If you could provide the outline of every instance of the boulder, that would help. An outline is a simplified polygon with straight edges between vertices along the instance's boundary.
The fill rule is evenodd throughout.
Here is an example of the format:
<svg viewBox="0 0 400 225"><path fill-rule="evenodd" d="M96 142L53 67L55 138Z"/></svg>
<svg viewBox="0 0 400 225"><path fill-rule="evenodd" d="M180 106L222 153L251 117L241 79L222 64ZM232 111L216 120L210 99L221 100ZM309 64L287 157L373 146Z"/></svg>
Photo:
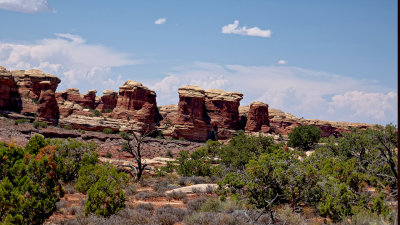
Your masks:
<svg viewBox="0 0 400 225"><path fill-rule="evenodd" d="M260 102L254 102L252 103L251 103L247 118L246 126L245 127L245 131L250 132L258 132L260 131L265 133L269 131L270 129L270 124L268 112L268 104L267 104Z"/></svg>

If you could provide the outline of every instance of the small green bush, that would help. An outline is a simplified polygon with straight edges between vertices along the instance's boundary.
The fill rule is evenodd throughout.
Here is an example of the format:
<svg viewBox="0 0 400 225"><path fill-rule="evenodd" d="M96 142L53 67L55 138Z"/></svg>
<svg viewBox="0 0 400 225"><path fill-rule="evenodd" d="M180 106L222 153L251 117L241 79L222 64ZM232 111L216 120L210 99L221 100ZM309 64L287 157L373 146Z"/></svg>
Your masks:
<svg viewBox="0 0 400 225"><path fill-rule="evenodd" d="M65 182L70 182L74 180L78 177L78 172L83 166L94 165L99 161L98 159L97 146L94 142L90 142L86 143L78 141L74 139L52 139L48 140L48 144L56 146L56 150L55 159L57 162L57 172L61 179Z"/></svg>
<svg viewBox="0 0 400 225"><path fill-rule="evenodd" d="M28 142L25 147L25 151L31 154L38 154L39 150L47 145L46 144L44 137L40 135L34 135Z"/></svg>
<svg viewBox="0 0 400 225"><path fill-rule="evenodd" d="M112 134L113 132L113 130L109 128L104 128L103 131L104 134Z"/></svg>
<svg viewBox="0 0 400 225"><path fill-rule="evenodd" d="M72 130L72 126L70 125L65 125L63 128L67 130Z"/></svg>
<svg viewBox="0 0 400 225"><path fill-rule="evenodd" d="M33 125L36 129L40 127L42 128L46 128L47 127L47 123L38 121L34 121L33 124Z"/></svg>
<svg viewBox="0 0 400 225"><path fill-rule="evenodd" d="M125 208L125 195L119 184L118 184L116 180L106 176L102 176L88 191L88 198L85 204L85 209L84 211L86 216L91 213L93 213L97 216L102 216L107 217L116 213L121 209Z"/></svg>
<svg viewBox="0 0 400 225"><path fill-rule="evenodd" d="M124 173L118 173L116 167L108 163L103 164L105 165L91 165L83 166L79 171L78 181L75 186L78 191L82 193L85 193L95 184L103 177L107 177L110 178L118 183L118 185L124 188L127 186L129 179L128 175Z"/></svg>
<svg viewBox="0 0 400 225"><path fill-rule="evenodd" d="M105 156L107 158L112 158L112 152L111 154L108 150Z"/></svg>
<svg viewBox="0 0 400 225"><path fill-rule="evenodd" d="M167 200L171 200L172 199L177 200L181 200L185 198L186 198L186 193L185 193L181 191L173 191L167 194L166 195Z"/></svg>
<svg viewBox="0 0 400 225"><path fill-rule="evenodd" d="M321 137L321 129L318 128L314 126L310 125L311 126L301 126L294 128L292 132L290 133L289 134L289 140L288 145L294 147L298 147L304 150L308 150L312 148L314 144L318 142Z"/></svg>
<svg viewBox="0 0 400 225"><path fill-rule="evenodd" d="M98 117L102 116L102 113L101 112L97 110L93 110L93 115L97 117Z"/></svg>
<svg viewBox="0 0 400 225"><path fill-rule="evenodd" d="M119 136L120 135L122 139L127 140L131 139L130 138L128 133L124 132L119 132Z"/></svg>
<svg viewBox="0 0 400 225"><path fill-rule="evenodd" d="M156 138L160 139L164 139L164 135L162 131L160 130L158 131L157 132Z"/></svg>
<svg viewBox="0 0 400 225"><path fill-rule="evenodd" d="M173 155L172 151L169 149L168 149L166 153L166 157L170 158L174 158Z"/></svg>
<svg viewBox="0 0 400 225"><path fill-rule="evenodd" d="M110 109L106 109L105 108L104 113L110 113L114 110Z"/></svg>
<svg viewBox="0 0 400 225"><path fill-rule="evenodd" d="M200 148L195 151L189 155L189 151L183 150L185 151L180 151L177 160L178 165L177 167L177 173L183 176L211 176L212 174L210 159L205 148Z"/></svg>
<svg viewBox="0 0 400 225"><path fill-rule="evenodd" d="M30 121L27 119L18 119L14 121L14 125L23 124L23 123L27 123Z"/></svg>

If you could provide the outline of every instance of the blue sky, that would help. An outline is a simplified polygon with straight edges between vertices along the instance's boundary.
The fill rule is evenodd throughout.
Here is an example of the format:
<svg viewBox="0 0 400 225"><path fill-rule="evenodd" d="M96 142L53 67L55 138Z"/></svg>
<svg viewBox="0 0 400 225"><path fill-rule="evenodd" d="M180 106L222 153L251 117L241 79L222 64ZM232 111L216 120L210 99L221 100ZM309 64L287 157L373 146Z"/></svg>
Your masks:
<svg viewBox="0 0 400 225"><path fill-rule="evenodd" d="M196 84L204 88L217 88L245 93L241 105L247 105L253 101L258 100L299 117L339 121L363 122L384 124L397 121L397 57L397 14L397 1L366 0L360 1L232 1L122 1L0 0L0 24L3 28L0 34L0 64L11 70L18 69L38 68L58 76L63 80L57 90L61 91L68 87L77 87L83 93L90 89L97 89L100 96L104 89L117 89L127 79L139 81L156 90L158 105L178 103L177 87L189 84Z"/></svg>

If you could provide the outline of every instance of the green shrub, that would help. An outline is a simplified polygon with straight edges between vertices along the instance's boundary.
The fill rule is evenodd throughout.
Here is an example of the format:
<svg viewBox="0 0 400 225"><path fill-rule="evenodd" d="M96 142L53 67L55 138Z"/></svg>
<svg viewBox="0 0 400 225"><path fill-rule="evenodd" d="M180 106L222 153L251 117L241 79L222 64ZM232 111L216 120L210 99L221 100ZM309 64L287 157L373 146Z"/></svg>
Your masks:
<svg viewBox="0 0 400 225"><path fill-rule="evenodd" d="M129 179L128 175L124 173L118 173L116 167L108 163L107 163L103 165L91 165L83 166L79 171L78 181L77 182L75 186L78 191L82 193L86 193L97 181L101 179L101 177L106 177L111 178L117 182L123 189L127 186Z"/></svg>
<svg viewBox="0 0 400 225"><path fill-rule="evenodd" d="M294 128L292 132L290 133L289 134L289 140L288 145L294 147L298 147L304 150L308 150L312 148L314 144L318 142L321 137L321 133L322 131L318 128L314 126L310 125L311 126L301 126Z"/></svg>
<svg viewBox="0 0 400 225"><path fill-rule="evenodd" d="M160 139L164 139L164 135L162 131L160 130L158 130L157 133L156 138Z"/></svg>
<svg viewBox="0 0 400 225"><path fill-rule="evenodd" d="M47 123L38 121L34 121L33 124L33 125L36 129L40 127L42 128L46 128L47 127Z"/></svg>
<svg viewBox="0 0 400 225"><path fill-rule="evenodd" d="M67 130L72 130L72 126L70 125L65 125L63 128Z"/></svg>
<svg viewBox="0 0 400 225"><path fill-rule="evenodd" d="M200 211L205 212L221 212L223 211L222 204L220 200L215 198L210 198L205 202L203 203L200 209Z"/></svg>
<svg viewBox="0 0 400 225"><path fill-rule="evenodd" d="M93 115L97 117L98 117L102 116L102 113L101 112L97 110L93 110Z"/></svg>
<svg viewBox="0 0 400 225"><path fill-rule="evenodd" d="M107 158L112 158L112 152L111 154L108 150L105 156Z"/></svg>
<svg viewBox="0 0 400 225"><path fill-rule="evenodd" d="M43 136L39 135L34 135L28 142L25 147L26 152L30 153L31 154L38 154L39 150L47 145Z"/></svg>
<svg viewBox="0 0 400 225"><path fill-rule="evenodd" d="M169 148L166 153L166 157L170 158L174 158L174 157L172 152Z"/></svg>
<svg viewBox="0 0 400 225"><path fill-rule="evenodd" d="M50 146L41 149L37 155L29 154L21 148L11 144L6 148L4 144L0 144L0 212L0 222L6 224L40 224L50 217L56 208L56 202L62 197L64 193L60 183L59 183L56 171L56 163L53 159L55 148Z"/></svg>
<svg viewBox="0 0 400 225"><path fill-rule="evenodd" d="M104 113L110 113L114 110L110 109L106 109L105 108Z"/></svg>
<svg viewBox="0 0 400 225"><path fill-rule="evenodd" d="M268 153L275 149L280 148L280 146L276 145L271 137L266 137L260 136L256 137L247 135L242 131L239 131L236 136L232 137L231 141L226 145L221 147L217 146L212 146L212 151L216 151L221 159L222 164L229 168L233 171L240 170L244 170L246 164L252 159L256 158L263 153ZM206 151L211 151L210 149Z"/></svg>
<svg viewBox="0 0 400 225"><path fill-rule="evenodd" d="M95 165L98 161L97 145L93 142L88 142L86 143L78 141L74 139L53 139L48 141L48 144L56 146L55 160L57 161L57 172L61 179L65 182L69 182L75 180L78 176L78 172L81 167L89 165Z"/></svg>
<svg viewBox="0 0 400 225"><path fill-rule="evenodd" d="M181 191L173 191L167 194L166 195L167 200L171 200L172 199L177 200L181 200L185 198L186 198L186 193L185 193Z"/></svg>
<svg viewBox="0 0 400 225"><path fill-rule="evenodd" d="M112 134L113 132L113 130L109 128L104 128L103 131L104 134Z"/></svg>
<svg viewBox="0 0 400 225"><path fill-rule="evenodd" d="M122 139L127 140L131 139L130 138L128 133L124 132L119 132L119 136L120 135Z"/></svg>
<svg viewBox="0 0 400 225"><path fill-rule="evenodd" d="M14 125L23 124L23 123L27 123L30 121L27 119L18 119L14 121Z"/></svg>
<svg viewBox="0 0 400 225"><path fill-rule="evenodd" d="M334 180L329 180L324 185L324 189L325 191L322 199L318 206L319 211L322 216L327 216L332 219L333 222L338 222L347 217L352 215L352 209L351 205L354 201L356 197L354 193L343 183L339 183Z"/></svg>
<svg viewBox="0 0 400 225"><path fill-rule="evenodd" d="M87 200L85 204L85 215L93 213L97 216L102 216L107 217L116 213L121 209L125 208L125 195L123 191L120 186L115 179L106 176L102 176L88 191L88 196Z"/></svg>
<svg viewBox="0 0 400 225"><path fill-rule="evenodd" d="M203 148L199 148L189 155L189 151L180 151L177 160L177 173L183 176L211 176L211 167L210 160L205 149Z"/></svg>

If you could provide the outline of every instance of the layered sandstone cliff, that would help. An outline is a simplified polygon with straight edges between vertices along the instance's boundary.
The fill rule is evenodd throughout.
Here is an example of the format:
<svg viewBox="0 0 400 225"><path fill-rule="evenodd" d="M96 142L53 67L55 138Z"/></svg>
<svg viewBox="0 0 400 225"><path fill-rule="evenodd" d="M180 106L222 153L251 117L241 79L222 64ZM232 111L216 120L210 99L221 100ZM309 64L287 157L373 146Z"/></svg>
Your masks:
<svg viewBox="0 0 400 225"><path fill-rule="evenodd" d="M178 89L179 99L177 117L173 120L174 126L173 136L176 138L184 138L188 140L203 141L207 140L209 138L211 127L209 124L209 119L206 113L205 104L205 91L199 87L194 85L189 85Z"/></svg>
<svg viewBox="0 0 400 225"><path fill-rule="evenodd" d="M243 96L243 94L236 92L228 92L224 90L216 89L210 89L205 91L205 106L207 115L210 119L210 123L216 135L220 139L224 139L228 138L238 129L239 115L239 111L238 109Z"/></svg>

